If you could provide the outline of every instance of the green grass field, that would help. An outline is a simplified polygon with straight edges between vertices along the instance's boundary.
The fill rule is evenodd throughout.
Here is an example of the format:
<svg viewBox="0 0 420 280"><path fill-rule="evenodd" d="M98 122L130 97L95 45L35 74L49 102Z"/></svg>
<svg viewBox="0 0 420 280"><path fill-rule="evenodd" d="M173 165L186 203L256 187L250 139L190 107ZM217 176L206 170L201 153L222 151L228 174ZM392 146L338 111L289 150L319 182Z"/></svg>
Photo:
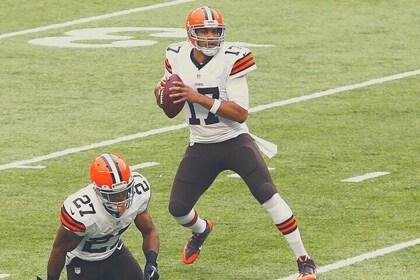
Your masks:
<svg viewBox="0 0 420 280"><path fill-rule="evenodd" d="M214 230L197 262L190 266L183 265L179 253L191 233L177 224L166 210L173 177L188 141L188 130L184 128L149 135L145 132L182 124L183 116L169 120L155 104L152 90L163 73L164 51L167 45L185 39L164 34L160 37L152 36L166 28L183 28L187 14L194 8L206 4L217 8L223 15L228 28L226 40L251 44L259 69L248 76L252 111L247 122L253 134L279 145L281 151L274 158L266 160L279 191L294 211L307 249L321 270L318 278L327 280L340 279L412 279L420 274L420 167L420 12L418 0L390 1L279 1L271 0L237 1L189 1L140 9L166 0L77 1L3 0L0 4L0 188L2 196L0 207L0 280L27 280L46 276L46 265L59 222L58 214L64 198L89 183L88 168L91 160L103 152L114 152L123 155L133 165L150 162L160 163L140 170L149 180L153 191L150 210L161 237L159 267L162 280L217 279L250 279L279 280L298 272L292 252L264 209L252 197L242 180L229 177L229 172L222 173L196 206L200 216L214 220ZM146 46L112 47L109 39L71 36L79 45L51 46L52 36L60 44L69 43L67 31L121 27L118 35L132 36L131 43L155 42ZM374 85L351 88L326 96L275 107L278 102L385 77ZM141 249L141 234L132 226L124 236L125 242L143 266L144 258ZM386 250L371 258L333 269L329 265L388 247L397 245L395 252ZM341 181L373 172L386 172L390 174L358 182ZM94 17L132 9L138 10L103 18ZM401 73L412 73L396 79L386 78ZM413 246L401 247L404 242L414 242ZM268 105L265 110L257 110L259 105ZM87 18L91 20L70 22ZM67 279L63 271L61 279Z"/></svg>

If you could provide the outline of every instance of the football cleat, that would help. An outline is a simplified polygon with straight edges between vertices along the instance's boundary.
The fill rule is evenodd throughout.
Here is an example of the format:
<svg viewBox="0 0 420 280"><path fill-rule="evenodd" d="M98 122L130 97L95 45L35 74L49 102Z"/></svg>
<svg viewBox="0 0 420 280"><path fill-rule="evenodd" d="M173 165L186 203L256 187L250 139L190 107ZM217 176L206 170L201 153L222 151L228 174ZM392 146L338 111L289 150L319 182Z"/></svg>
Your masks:
<svg viewBox="0 0 420 280"><path fill-rule="evenodd" d="M182 261L186 264L192 264L198 257L200 253L203 244L212 230L213 226L212 222L210 221L206 221L206 228L204 232L202 233L193 233L190 238L186 245L184 247L182 254Z"/></svg>
<svg viewBox="0 0 420 280"><path fill-rule="evenodd" d="M299 271L299 275L297 279L300 280L316 280L316 267L314 261L307 256L302 256L297 259L297 263Z"/></svg>

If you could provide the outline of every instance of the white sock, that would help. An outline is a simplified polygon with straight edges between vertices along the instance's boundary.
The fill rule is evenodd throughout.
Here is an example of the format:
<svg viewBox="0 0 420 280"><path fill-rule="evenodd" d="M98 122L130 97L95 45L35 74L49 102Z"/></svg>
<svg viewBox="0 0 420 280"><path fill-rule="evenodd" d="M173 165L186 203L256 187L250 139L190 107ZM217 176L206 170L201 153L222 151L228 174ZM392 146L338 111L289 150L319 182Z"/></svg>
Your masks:
<svg viewBox="0 0 420 280"><path fill-rule="evenodd" d="M295 219L292 211L285 201L282 199L278 193L275 193L269 200L262 204L267 211L270 215L274 223L287 241L288 242L296 257L304 256L308 255L308 254L303 244L299 230Z"/></svg>
<svg viewBox="0 0 420 280"><path fill-rule="evenodd" d="M206 227L206 221L200 218L195 210L196 209L192 209L187 215L179 217L173 217L178 223L185 227L187 227L193 231L195 233L201 233L205 231Z"/></svg>

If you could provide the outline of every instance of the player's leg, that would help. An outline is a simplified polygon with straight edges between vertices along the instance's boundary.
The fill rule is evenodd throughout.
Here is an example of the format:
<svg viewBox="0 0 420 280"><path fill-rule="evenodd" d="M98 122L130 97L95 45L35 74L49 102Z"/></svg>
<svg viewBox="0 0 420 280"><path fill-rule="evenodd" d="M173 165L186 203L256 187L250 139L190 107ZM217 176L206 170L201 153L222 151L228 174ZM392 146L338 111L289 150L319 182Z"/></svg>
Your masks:
<svg viewBox="0 0 420 280"><path fill-rule="evenodd" d="M66 266L67 276L67 280L82 280L87 279L96 280L100 280L107 279L104 276L104 269L103 262L91 262L79 259L80 258L74 258L70 263L70 264Z"/></svg>
<svg viewBox="0 0 420 280"><path fill-rule="evenodd" d="M185 227L192 229L192 233L189 240L188 240L183 249L181 256L182 261L186 264L190 264L194 262L200 254L203 245L205 241L208 237L213 228L213 223L209 220L200 219L196 211L192 208L191 213L183 217L175 217L176 220ZM195 215L192 221L187 224L183 224L182 220L186 218L190 218L191 214ZM204 222L204 230L199 229L194 232L193 228L202 228L202 226L198 224Z"/></svg>
<svg viewBox="0 0 420 280"><path fill-rule="evenodd" d="M196 144L192 146L189 146L179 166L172 188L170 197L169 210L171 214L178 223L183 226L191 229L192 234L188 242L184 247L182 254L182 259L184 263L189 264L194 262L200 254L201 247L211 231L213 227L211 221L207 221L199 217L197 211L193 208L201 195L208 189L215 179L220 171L216 168L211 156L206 156L208 145Z"/></svg>
<svg viewBox="0 0 420 280"><path fill-rule="evenodd" d="M144 278L142 270L137 261L128 249L128 248L123 245L121 249L117 249L106 261L107 268L106 279L109 280L122 280L120 279L129 280L143 280Z"/></svg>
<svg viewBox="0 0 420 280"><path fill-rule="evenodd" d="M302 274L306 274L310 273L309 265L313 266L312 273L313 277L301 278L299 279L315 279L315 265L309 256L303 244L297 223L292 211L288 205L281 197L277 191L265 162L253 141L251 137L247 135L240 135L237 140L235 153L237 154L237 158L232 162L233 170L239 174L246 183L253 195L268 212L277 228L288 242L298 261L299 270ZM299 267L299 260L310 260L301 262Z"/></svg>

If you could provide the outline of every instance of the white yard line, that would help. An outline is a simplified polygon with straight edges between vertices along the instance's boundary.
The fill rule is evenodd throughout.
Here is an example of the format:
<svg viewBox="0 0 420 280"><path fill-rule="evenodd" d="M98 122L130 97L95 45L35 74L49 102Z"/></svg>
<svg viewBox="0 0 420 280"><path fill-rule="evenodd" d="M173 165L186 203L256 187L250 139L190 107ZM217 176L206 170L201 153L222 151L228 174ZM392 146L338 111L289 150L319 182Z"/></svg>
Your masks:
<svg viewBox="0 0 420 280"><path fill-rule="evenodd" d="M0 274L0 279L4 279L10 277L10 274Z"/></svg>
<svg viewBox="0 0 420 280"><path fill-rule="evenodd" d="M146 162L144 163L143 163L135 165L131 165L130 168L131 170L135 170L145 168L155 166L160 164L156 162Z"/></svg>
<svg viewBox="0 0 420 280"><path fill-rule="evenodd" d="M0 39L10 38L32 33L40 32L48 30L56 29L69 26L101 20L136 13L164 7L172 6L189 2L193 2L197 0L178 0L162 3L156 4L148 6L119 11L113 13L96 16L69 21L67 22L54 24L46 26L29 29L24 30L16 32L8 33L4 34L0 34Z"/></svg>
<svg viewBox="0 0 420 280"><path fill-rule="evenodd" d="M62 151L56 152L41 156L26 160L0 165L0 170L8 169L13 168L20 168L25 165L43 161L46 160L61 157L67 155L101 147L109 146L118 143L146 137L154 135L172 131L187 127L187 124L181 124L157 129L153 129L145 132L141 132L136 134L125 136L114 139L92 144L85 146L74 148L67 149Z"/></svg>
<svg viewBox="0 0 420 280"><path fill-rule="evenodd" d="M67 149L62 151L56 152L26 160L18 161L0 165L0 170L3 170L13 168L21 168L26 165L40 162L46 160L60 157L71 154L96 148L108 146L122 142L128 141L140 138L143 138L176 130L188 127L187 126L184 122L184 124L170 126L137 133L132 135L125 136L114 139L88 145L80 147ZM389 76L360 83L341 87L294 98L265 105L261 105L250 109L250 112L257 112L277 107L322 97L343 92L349 91L360 88L405 78L418 75L420 74L420 69L411 71Z"/></svg>
<svg viewBox="0 0 420 280"><path fill-rule="evenodd" d="M371 80L364 82L356 84L344 86L324 91L318 92L308 95L298 97L265 105L261 105L253 108L249 112L257 112L271 108L276 107L282 106L308 100L326 96L365 87L379 84L390 81L397 80L412 76L419 75L420 73L420 69L410 71L385 77Z"/></svg>
<svg viewBox="0 0 420 280"><path fill-rule="evenodd" d="M344 182L361 182L365 180L382 176L390 174L389 172L375 172L371 173L368 173L364 175L350 178L341 181Z"/></svg>
<svg viewBox="0 0 420 280"><path fill-rule="evenodd" d="M380 249L354 257L339 261L335 263L317 268L317 274L324 273L330 271L348 266L360 262L370 259L378 257L397 251L413 246L420 244L420 238L406 242L393 245L392 246ZM296 280L298 274L294 274L283 278L275 279L278 280Z"/></svg>

